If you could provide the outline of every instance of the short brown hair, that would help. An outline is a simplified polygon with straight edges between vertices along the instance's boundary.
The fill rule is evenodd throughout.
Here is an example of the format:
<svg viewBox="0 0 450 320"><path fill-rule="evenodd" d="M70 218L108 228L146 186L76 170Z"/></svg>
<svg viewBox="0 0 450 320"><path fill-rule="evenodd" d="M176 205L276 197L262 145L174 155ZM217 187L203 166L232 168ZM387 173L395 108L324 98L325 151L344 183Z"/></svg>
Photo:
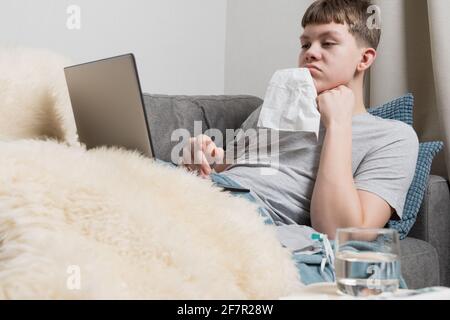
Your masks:
<svg viewBox="0 0 450 320"><path fill-rule="evenodd" d="M325 24L333 22L340 24L347 24L349 27L349 32L355 37L357 41L362 42L377 50L381 35L381 28L376 28L370 29L367 25L367 21L370 17L371 14L367 12L369 8L372 4L370 0L318 0L312 3L305 13L302 20L302 26L304 29L307 25L314 24Z"/></svg>

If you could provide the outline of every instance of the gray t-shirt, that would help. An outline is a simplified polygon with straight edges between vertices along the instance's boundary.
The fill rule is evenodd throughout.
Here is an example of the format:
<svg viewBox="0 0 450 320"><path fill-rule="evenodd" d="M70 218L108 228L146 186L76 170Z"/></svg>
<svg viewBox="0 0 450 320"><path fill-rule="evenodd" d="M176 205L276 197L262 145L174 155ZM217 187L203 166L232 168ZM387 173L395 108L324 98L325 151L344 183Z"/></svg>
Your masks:
<svg viewBox="0 0 450 320"><path fill-rule="evenodd" d="M265 134L268 142L267 152L257 156L249 163L249 149L262 147L247 136L248 147L242 152L236 151L235 163L222 173L250 190L255 197L270 213L276 222L283 224L293 224L310 225L310 207L316 176L318 171L322 146L326 130L321 123L318 139L314 133L304 132L278 132L279 138L278 153L270 151L270 128L263 132L258 132L257 124L261 107L259 107L247 119L241 127L244 131L253 128L253 136L259 139ZM386 201L396 211L397 216L401 218L407 192L413 179L418 155L419 143L417 135L412 127L400 121L384 119L367 113L352 116L352 170L356 188L374 193ZM243 136L237 138L226 147L227 151L242 140ZM269 167L278 168L269 174L262 171Z"/></svg>

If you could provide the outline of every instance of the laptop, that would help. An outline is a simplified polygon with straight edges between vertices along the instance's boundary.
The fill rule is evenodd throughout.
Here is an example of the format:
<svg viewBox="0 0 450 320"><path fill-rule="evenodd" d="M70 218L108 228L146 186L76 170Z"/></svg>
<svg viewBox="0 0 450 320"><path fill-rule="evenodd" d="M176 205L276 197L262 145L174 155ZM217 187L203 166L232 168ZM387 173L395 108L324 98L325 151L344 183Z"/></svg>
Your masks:
<svg viewBox="0 0 450 320"><path fill-rule="evenodd" d="M87 149L103 146L117 146L131 150L135 150L148 157L153 158L154 152L138 74L134 56L132 53L66 67L64 71L69 93L76 125L80 142L86 145Z"/></svg>

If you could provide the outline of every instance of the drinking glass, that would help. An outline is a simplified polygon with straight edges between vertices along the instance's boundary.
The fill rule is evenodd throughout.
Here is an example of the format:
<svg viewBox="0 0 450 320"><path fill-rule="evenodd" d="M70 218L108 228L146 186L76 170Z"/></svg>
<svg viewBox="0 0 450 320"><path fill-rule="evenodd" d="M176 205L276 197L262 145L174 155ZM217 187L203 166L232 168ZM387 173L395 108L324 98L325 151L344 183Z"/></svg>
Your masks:
<svg viewBox="0 0 450 320"><path fill-rule="evenodd" d="M401 275L399 237L397 230L392 229L337 228L335 243L335 258L336 280L339 292L345 294L355 296L365 296L376 295L384 293L394 293L399 287L399 283Z"/></svg>

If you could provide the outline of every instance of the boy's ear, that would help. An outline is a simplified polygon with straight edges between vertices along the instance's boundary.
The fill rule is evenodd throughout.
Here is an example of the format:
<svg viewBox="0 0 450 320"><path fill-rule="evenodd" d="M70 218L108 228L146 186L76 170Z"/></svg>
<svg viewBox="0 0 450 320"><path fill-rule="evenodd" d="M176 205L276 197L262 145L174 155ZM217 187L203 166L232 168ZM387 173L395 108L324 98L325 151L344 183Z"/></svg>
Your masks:
<svg viewBox="0 0 450 320"><path fill-rule="evenodd" d="M373 64L375 60L377 55L377 51L375 49L371 48L365 48L364 51L362 51L361 59L357 67L357 70L360 71L364 71L370 68L372 64Z"/></svg>

